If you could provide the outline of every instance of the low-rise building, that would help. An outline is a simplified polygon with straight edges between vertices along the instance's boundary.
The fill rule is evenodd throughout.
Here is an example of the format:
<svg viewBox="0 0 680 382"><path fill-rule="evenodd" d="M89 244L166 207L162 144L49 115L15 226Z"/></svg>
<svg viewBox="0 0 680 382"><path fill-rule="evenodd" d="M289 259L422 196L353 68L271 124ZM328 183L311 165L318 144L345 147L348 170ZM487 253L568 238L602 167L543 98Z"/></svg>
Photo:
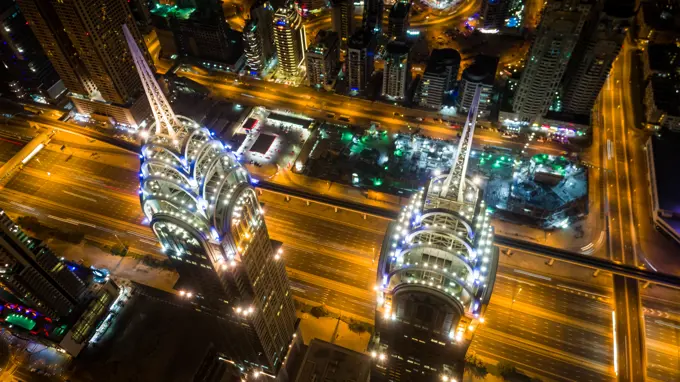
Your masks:
<svg viewBox="0 0 680 382"><path fill-rule="evenodd" d="M677 32L680 28L680 7L677 6L677 1L673 0L657 0L655 1L645 1L641 2L637 15L637 36L638 40L644 43L652 42L657 43L675 43L680 37Z"/></svg>
<svg viewBox="0 0 680 382"><path fill-rule="evenodd" d="M675 44L650 44L642 55L643 63L644 78L648 79L654 76L667 77L677 73L680 74L680 47Z"/></svg>
<svg viewBox="0 0 680 382"><path fill-rule="evenodd" d="M368 382L370 378L371 358L367 355L318 339L313 339L310 343L304 358L295 382L313 382L317 381L332 382L343 382L347 381L360 382Z"/></svg>

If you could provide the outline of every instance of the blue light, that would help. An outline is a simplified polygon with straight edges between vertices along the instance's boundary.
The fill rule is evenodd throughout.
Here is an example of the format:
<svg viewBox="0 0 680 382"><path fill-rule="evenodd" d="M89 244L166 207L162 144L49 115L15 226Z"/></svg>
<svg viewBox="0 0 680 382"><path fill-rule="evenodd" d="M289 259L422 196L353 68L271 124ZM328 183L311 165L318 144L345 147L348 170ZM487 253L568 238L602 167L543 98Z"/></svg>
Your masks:
<svg viewBox="0 0 680 382"><path fill-rule="evenodd" d="M286 22L282 20L278 20L280 21L277 21L277 25L284 26L286 25Z"/></svg>
<svg viewBox="0 0 680 382"><path fill-rule="evenodd" d="M252 178L251 179L251 184L255 185L259 184L260 181L258 179Z"/></svg>
<svg viewBox="0 0 680 382"><path fill-rule="evenodd" d="M357 88L351 88L351 91L357 92L360 90Z"/></svg>

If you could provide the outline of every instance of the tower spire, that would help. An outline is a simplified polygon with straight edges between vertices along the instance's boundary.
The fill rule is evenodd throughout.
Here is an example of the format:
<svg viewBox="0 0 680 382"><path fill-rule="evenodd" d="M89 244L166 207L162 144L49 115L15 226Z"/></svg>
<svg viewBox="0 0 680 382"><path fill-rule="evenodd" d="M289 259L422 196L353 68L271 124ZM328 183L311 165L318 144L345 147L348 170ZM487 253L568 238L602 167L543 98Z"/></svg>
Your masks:
<svg viewBox="0 0 680 382"><path fill-rule="evenodd" d="M155 77L138 46L127 25L123 25L122 28L136 68L150 105L155 121L155 131L151 134L166 134L173 140L175 140L177 131L181 129L181 124L177 119L172 109L155 78Z"/></svg>
<svg viewBox="0 0 680 382"><path fill-rule="evenodd" d="M451 196L457 198L458 201L463 202L464 200L466 174L472 143L478 112L478 107L481 95L482 86L477 85L474 97L468 113L468 116L459 142L458 149L455 155L453 164L451 169L442 188L441 197Z"/></svg>

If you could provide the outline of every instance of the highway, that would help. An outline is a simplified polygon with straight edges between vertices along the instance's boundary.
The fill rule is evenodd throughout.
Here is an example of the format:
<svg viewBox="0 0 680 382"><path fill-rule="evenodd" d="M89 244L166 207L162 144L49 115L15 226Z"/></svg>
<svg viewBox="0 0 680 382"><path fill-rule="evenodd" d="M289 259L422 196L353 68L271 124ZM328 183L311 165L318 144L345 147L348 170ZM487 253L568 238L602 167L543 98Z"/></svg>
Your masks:
<svg viewBox="0 0 680 382"><path fill-rule="evenodd" d="M494 360L507 359L528 370L559 380L569 380L570 370L578 370L585 380L607 380L612 372L611 361L602 349L610 349L609 339L611 303L607 297L612 291L599 291L605 298L600 300L563 289L502 268L487 315L487 326L479 331L473 346L479 354ZM287 202L283 195L265 193L260 197L264 204L266 220L271 237L284 243L284 256L287 263L294 295L305 300L325 303L330 307L367 319L373 319L373 286L375 275L373 258L379 249L387 221L368 216L366 221L358 214L313 204L309 207L294 198ZM88 158L87 151L105 152L101 146L89 147L89 142L72 143L75 138L56 135L55 140L66 145L65 153L50 148L37 155L35 160L0 193L0 204L10 212L76 219L84 224L78 227L103 242L115 243L114 233L151 253L158 253L156 247L136 239L142 234L155 243L147 227L140 224L141 215L136 197L137 175L134 166L135 157L129 154L114 161L110 157ZM669 342L655 334L661 345L655 356L669 358ZM516 292L518 282L523 289L514 305L510 297ZM64 227L63 222L44 220L46 224ZM583 346L571 346L566 343L577 338ZM584 323L597 324L596 328L584 329ZM112 152L100 155L124 155L111 148ZM578 360L586 357L595 363L584 363ZM662 325L656 333L667 331L668 327ZM536 364L525 366L528 360L537 360ZM592 304L593 316L586 315ZM69 150L75 150L69 162ZM587 286L576 286L581 290L588 290Z"/></svg>

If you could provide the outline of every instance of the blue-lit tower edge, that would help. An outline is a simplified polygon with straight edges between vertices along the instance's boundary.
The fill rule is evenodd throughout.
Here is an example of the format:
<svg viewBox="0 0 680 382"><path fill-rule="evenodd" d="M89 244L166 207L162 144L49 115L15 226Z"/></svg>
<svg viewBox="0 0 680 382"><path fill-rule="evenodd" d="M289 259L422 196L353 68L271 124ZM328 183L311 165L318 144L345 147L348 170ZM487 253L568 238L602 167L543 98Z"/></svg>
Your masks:
<svg viewBox="0 0 680 382"><path fill-rule="evenodd" d="M218 317L225 325L224 335L228 337L224 360L233 364L243 372L275 376L286 361L295 335L295 313L285 268L280 252L273 251L260 205L249 175L229 148L214 138L210 131L189 118L175 115L125 26L124 32L151 105L155 120L144 133L147 137L140 154L141 161L139 194L141 206L151 228L160 241L162 248L180 275L180 296L190 301L200 311Z"/></svg>
<svg viewBox="0 0 680 382"><path fill-rule="evenodd" d="M448 314L441 327L430 328L430 340L445 344L443 352L451 355L449 364L435 365L442 380L462 377L463 357L478 326L484 322L484 315L493 289L498 263L498 248L493 245L494 233L489 212L482 197L482 191L471 178L461 179L451 175L460 171L455 164L450 173L435 175L427 186L412 195L408 205L404 206L397 220L390 225L381 249L376 287L377 300L376 329L371 355L376 359L376 367L388 369L393 358L403 359L402 355L392 353L400 350L381 345L380 337L382 331L409 332L400 328L402 324L400 317L405 307L399 306L401 294L417 293L432 296L439 301L446 301L454 314ZM457 159L467 163L470 141L461 138ZM474 130L476 107L472 107L473 111L468 117L466 133L472 136Z"/></svg>

